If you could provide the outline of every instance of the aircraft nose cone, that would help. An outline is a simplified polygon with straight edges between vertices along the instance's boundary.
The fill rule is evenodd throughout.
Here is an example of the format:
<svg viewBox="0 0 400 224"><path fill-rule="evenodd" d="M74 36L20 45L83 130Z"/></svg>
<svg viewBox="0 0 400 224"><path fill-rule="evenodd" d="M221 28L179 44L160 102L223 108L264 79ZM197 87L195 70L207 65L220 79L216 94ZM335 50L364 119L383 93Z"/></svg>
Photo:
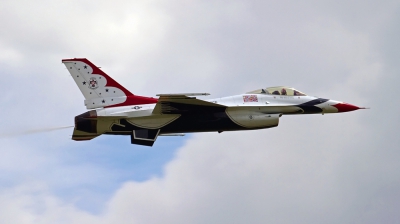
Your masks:
<svg viewBox="0 0 400 224"><path fill-rule="evenodd" d="M364 109L357 106L351 104L345 103L339 103L335 105L332 106L338 109L338 112L347 112L356 110L360 109Z"/></svg>

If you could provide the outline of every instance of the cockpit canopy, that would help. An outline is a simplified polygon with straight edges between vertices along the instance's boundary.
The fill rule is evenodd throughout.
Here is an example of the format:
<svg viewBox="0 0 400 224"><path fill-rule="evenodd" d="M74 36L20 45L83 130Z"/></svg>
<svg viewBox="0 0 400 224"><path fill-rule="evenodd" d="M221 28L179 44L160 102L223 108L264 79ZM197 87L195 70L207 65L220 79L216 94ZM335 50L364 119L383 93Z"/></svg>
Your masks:
<svg viewBox="0 0 400 224"><path fill-rule="evenodd" d="M247 93L262 94L281 95L294 96L305 96L307 95L291 87L282 86L278 86L276 87L269 87L264 89L260 89L249 92Z"/></svg>

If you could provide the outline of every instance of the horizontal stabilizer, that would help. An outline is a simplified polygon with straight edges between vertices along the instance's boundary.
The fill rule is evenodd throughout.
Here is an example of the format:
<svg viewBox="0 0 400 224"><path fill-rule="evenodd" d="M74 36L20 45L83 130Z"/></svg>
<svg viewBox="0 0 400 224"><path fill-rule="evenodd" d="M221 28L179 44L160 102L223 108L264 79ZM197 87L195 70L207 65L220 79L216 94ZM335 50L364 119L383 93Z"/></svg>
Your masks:
<svg viewBox="0 0 400 224"><path fill-rule="evenodd" d="M79 141L83 141L90 140L99 136L98 134L90 133L82 131L81 131L74 129L72 137L72 140Z"/></svg>

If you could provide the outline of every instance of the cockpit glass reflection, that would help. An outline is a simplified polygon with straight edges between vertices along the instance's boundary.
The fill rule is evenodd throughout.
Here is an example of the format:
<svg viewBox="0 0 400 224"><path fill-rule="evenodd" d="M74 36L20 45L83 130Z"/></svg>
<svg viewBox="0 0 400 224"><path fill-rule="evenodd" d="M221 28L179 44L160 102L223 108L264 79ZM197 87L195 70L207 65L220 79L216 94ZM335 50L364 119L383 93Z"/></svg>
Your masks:
<svg viewBox="0 0 400 224"><path fill-rule="evenodd" d="M265 94L276 95L295 96L306 96L306 94L291 87L282 86L278 86L276 87L270 87L249 92L250 93Z"/></svg>

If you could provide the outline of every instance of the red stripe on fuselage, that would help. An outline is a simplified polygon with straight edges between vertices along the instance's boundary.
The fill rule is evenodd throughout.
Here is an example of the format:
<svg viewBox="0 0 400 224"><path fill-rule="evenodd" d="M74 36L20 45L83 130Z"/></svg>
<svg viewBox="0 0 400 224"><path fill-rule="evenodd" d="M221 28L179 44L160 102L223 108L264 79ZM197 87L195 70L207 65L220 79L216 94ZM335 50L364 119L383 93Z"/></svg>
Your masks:
<svg viewBox="0 0 400 224"><path fill-rule="evenodd" d="M150 104L157 103L158 101L158 99L154 98L139 96L134 95L132 96L127 96L127 98L125 102L118 104L107 106L103 108L107 108L114 107L125 106L133 105Z"/></svg>

